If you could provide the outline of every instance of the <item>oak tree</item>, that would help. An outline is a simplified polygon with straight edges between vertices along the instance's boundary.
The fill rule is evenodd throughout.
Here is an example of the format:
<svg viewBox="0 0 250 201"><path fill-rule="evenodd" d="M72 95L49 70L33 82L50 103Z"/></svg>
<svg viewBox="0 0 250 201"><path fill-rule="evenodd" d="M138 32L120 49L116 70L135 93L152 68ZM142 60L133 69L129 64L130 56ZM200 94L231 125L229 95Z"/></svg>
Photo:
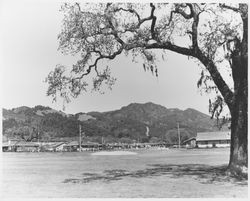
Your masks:
<svg viewBox="0 0 250 201"><path fill-rule="evenodd" d="M49 87L47 93L55 99L58 94L68 101L70 96L76 97L83 91L87 89L88 83L85 78L93 72L97 75L93 80L93 88L98 90L103 83L113 85L115 80L111 75L108 67L101 72L100 67L101 60L112 60L121 54L131 54L135 57L143 57L143 69L151 71L158 77L158 71L155 61L157 55L154 50L171 51L190 57L198 62L202 70L198 86L204 86L206 91L214 90L216 94L215 100L210 102L210 111L213 117L219 117L223 107L227 106L230 112L231 120L231 142L230 159L228 167L228 173L247 175L248 157L247 136L248 128L247 124L248 96L248 4L209 4L181 3L175 4L163 3L135 4L131 3L81 4L77 3L71 4L62 4L64 16L61 33L59 35L59 49L65 54L77 55L79 59L73 66L69 73L64 66L59 65L48 75L47 80ZM222 71L226 69L229 73L233 82L232 86L227 82Z"/></svg>

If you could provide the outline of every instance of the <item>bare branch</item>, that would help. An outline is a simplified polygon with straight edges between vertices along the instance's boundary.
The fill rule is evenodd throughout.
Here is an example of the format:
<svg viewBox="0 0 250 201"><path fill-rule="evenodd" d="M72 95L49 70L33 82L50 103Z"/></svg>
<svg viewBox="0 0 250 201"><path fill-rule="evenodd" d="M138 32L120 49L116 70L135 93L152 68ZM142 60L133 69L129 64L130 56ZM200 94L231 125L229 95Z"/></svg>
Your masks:
<svg viewBox="0 0 250 201"><path fill-rule="evenodd" d="M241 10L238 8L234 8L236 7L229 6L225 4L219 4L220 7L223 8L229 9L235 11L235 12L239 12Z"/></svg>
<svg viewBox="0 0 250 201"><path fill-rule="evenodd" d="M173 14L177 12L175 11L171 11L169 20L165 27L170 25L171 21L172 23Z"/></svg>
<svg viewBox="0 0 250 201"><path fill-rule="evenodd" d="M128 9L120 8L116 8L118 9L114 9L114 12L122 11L129 12L135 14L138 20L139 23L141 19L139 14L133 9Z"/></svg>
<svg viewBox="0 0 250 201"><path fill-rule="evenodd" d="M154 7L153 3L150 3L151 11L150 16L142 19L140 20L137 26L138 29L144 22L152 20L153 21L157 20L156 19L156 17L154 15L155 5ZM152 31L152 27L151 25L151 29ZM154 29L154 24L153 27ZM155 22L154 23L155 25Z"/></svg>
<svg viewBox="0 0 250 201"><path fill-rule="evenodd" d="M117 32L110 18L107 17L108 22L110 26L110 27L112 30L113 31L112 34L121 45L125 44L124 43L124 41L120 38L119 37ZM107 6L107 8L105 12L108 12L108 8L110 4L111 6L111 3L108 3Z"/></svg>
<svg viewBox="0 0 250 201"><path fill-rule="evenodd" d="M100 55L96 60L95 58L95 62L91 65L89 65L85 73L81 74L82 75L73 79L81 79L85 76L89 74L91 72L92 68L95 68L95 70L97 69L97 65L99 60L104 59L108 59L112 60L113 59L120 54L121 54L124 48L122 46L118 51L113 53L114 54L108 55L102 55L100 51L93 51L93 53L98 53ZM98 76L98 71L97 74Z"/></svg>

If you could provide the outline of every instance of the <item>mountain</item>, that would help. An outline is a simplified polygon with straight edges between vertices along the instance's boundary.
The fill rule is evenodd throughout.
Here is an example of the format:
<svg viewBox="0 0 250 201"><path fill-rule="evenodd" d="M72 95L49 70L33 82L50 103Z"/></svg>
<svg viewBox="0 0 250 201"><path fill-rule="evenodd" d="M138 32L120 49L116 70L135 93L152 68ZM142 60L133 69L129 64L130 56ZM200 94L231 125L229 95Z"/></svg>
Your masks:
<svg viewBox="0 0 250 201"><path fill-rule="evenodd" d="M107 142L131 142L135 141L146 142L153 142L164 141L170 143L176 143L178 139L177 136L177 121L179 124L181 135L181 139L184 140L190 137L195 136L197 132L208 131L215 131L217 128L214 120L211 120L209 116L191 108L184 110L185 111L176 108L172 109L168 109L163 106L149 102L144 104L132 103L117 110L105 112L100 112L78 113L73 115L65 114L64 112L55 110L49 107L39 106L32 108L24 106L9 110L3 109L3 133L5 137L14 137L32 141L37 139L42 140L70 140L77 139L78 137L79 124L81 124L84 134L84 138L93 141L99 142L103 139ZM149 131L147 136L146 133L147 129Z"/></svg>

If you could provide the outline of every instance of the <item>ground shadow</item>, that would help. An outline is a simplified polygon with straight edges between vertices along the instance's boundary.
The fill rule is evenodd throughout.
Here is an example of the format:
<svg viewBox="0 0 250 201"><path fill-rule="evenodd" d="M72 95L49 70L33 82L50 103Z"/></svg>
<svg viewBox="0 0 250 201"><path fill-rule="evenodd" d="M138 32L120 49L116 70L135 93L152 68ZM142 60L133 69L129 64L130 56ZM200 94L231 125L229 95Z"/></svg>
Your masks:
<svg viewBox="0 0 250 201"><path fill-rule="evenodd" d="M66 179L62 182L67 183L87 183L95 181L111 182L112 181L120 180L126 177L141 178L160 176L165 175L174 178L192 177L192 178L197 180L201 183L209 184L210 183L215 183L226 182L233 183L237 185L247 185L247 180L245 179L233 177L226 174L226 166L212 166L201 164L183 164L179 165L173 164L148 164L149 168L143 169L145 170L129 171L120 169L106 170L100 174L94 173L83 173L81 178L74 178Z"/></svg>
<svg viewBox="0 0 250 201"><path fill-rule="evenodd" d="M149 166L151 166L154 168L148 169L151 171L160 172L163 174L170 174L172 178L176 178L185 177L183 176L191 177L201 182L202 183L207 183L205 184L212 183L227 182L233 183L239 185L247 185L248 183L249 182L245 179L241 177L234 177L227 174L226 169L227 171L227 166L225 165L217 166L213 166L201 164L183 164L179 165L173 164L168 165L160 164L153 164Z"/></svg>

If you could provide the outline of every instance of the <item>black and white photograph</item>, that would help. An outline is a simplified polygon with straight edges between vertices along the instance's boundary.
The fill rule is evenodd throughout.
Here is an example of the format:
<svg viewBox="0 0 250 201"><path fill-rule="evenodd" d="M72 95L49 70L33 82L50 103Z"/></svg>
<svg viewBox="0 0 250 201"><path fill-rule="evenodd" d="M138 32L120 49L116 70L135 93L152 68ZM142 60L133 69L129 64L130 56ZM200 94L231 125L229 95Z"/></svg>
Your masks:
<svg viewBox="0 0 250 201"><path fill-rule="evenodd" d="M67 198L65 199L112 198L139 199L206 198L227 198L248 200L248 1L189 2L181 1L117 1L55 0L1 0L0 8L1 134L1 200Z"/></svg>

